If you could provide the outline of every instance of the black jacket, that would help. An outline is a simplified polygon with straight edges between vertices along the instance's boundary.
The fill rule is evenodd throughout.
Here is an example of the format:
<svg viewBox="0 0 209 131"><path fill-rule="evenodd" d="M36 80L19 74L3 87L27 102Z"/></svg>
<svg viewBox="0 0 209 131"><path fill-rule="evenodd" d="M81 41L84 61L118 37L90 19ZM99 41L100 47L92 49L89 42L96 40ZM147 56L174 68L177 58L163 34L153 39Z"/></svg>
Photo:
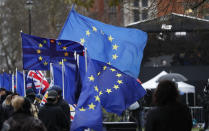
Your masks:
<svg viewBox="0 0 209 131"><path fill-rule="evenodd" d="M192 118L189 109L185 106L179 103L174 103L172 104L160 107L156 107L156 108L150 110L148 113L145 125L145 131L191 131L192 127Z"/></svg>
<svg viewBox="0 0 209 131"><path fill-rule="evenodd" d="M40 120L44 123L48 131L70 131L68 130L69 124L68 126L67 118L62 109L58 106L50 103L46 103L43 107L40 108L38 116Z"/></svg>
<svg viewBox="0 0 209 131"><path fill-rule="evenodd" d="M71 116L70 112L70 108L68 103L61 97L58 101L57 105L61 107L65 114L67 118L68 126L69 124L68 131L70 128L71 121L70 118L70 114Z"/></svg>

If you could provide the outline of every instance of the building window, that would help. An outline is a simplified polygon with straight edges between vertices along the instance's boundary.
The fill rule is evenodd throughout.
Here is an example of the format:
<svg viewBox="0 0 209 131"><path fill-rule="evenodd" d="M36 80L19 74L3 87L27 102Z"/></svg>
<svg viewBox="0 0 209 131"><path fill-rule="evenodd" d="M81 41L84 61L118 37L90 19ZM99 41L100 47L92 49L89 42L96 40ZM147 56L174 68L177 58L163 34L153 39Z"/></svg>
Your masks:
<svg viewBox="0 0 209 131"><path fill-rule="evenodd" d="M148 10L142 10L142 20L144 20L148 18Z"/></svg>
<svg viewBox="0 0 209 131"><path fill-rule="evenodd" d="M140 17L139 19L139 10L133 10L133 12L134 22L135 22L139 21Z"/></svg>
<svg viewBox="0 0 209 131"><path fill-rule="evenodd" d="M142 7L147 7L148 5L148 0L144 0L140 1L142 2Z"/></svg>
<svg viewBox="0 0 209 131"><path fill-rule="evenodd" d="M134 7L139 7L139 0L134 0Z"/></svg>

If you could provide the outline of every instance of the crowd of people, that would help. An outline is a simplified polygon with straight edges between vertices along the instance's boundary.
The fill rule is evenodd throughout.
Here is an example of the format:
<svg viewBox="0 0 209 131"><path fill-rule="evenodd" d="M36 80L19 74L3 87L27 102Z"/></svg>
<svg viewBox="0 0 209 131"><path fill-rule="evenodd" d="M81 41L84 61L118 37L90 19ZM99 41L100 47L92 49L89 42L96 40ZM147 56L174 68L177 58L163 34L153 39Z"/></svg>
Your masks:
<svg viewBox="0 0 209 131"><path fill-rule="evenodd" d="M70 108L68 104L62 97L62 90L57 86L52 86L48 91L47 103L40 107L40 99L35 93L32 89L26 89L26 97L19 96L18 94L7 91L3 88L0 89L0 127L1 131L64 131L69 131L71 123L70 118ZM182 104L179 100L179 94L177 84L172 81L166 80L160 82L157 88L152 96L153 100L152 101L153 105L152 109L147 112L145 123L145 131L191 131L193 126L192 121L192 117L189 109L186 105ZM142 105L144 99L146 99L146 95L143 99L141 99L132 105L129 109L131 112L131 116L136 122L138 131L142 131L141 118ZM208 125L206 120L206 122L204 130L206 130ZM206 116L208 119L208 113L206 110ZM209 91L207 95L208 97ZM207 106L203 108L207 108ZM150 95L149 93L146 94Z"/></svg>
<svg viewBox="0 0 209 131"><path fill-rule="evenodd" d="M42 106L40 106L41 98L35 94L35 93L32 88L27 89L26 92L26 97L19 96L17 93L12 93L14 92L7 91L3 88L0 88L0 127L1 131L69 131L71 122L70 119L70 108L67 102L62 98L61 93L62 95L62 90L58 87L56 86L52 86L48 91L47 103Z"/></svg>

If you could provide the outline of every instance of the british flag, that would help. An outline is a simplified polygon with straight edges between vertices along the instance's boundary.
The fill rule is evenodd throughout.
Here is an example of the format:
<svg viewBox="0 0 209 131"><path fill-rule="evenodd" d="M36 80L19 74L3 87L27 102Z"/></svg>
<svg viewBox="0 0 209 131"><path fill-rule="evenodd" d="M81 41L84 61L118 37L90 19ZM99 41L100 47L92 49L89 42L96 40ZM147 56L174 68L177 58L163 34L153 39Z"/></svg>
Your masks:
<svg viewBox="0 0 209 131"><path fill-rule="evenodd" d="M46 92L46 91L49 87L50 84L49 84L44 75L41 71L30 70L28 73L27 78L27 89L30 88L35 88L33 89L41 91L42 94Z"/></svg>

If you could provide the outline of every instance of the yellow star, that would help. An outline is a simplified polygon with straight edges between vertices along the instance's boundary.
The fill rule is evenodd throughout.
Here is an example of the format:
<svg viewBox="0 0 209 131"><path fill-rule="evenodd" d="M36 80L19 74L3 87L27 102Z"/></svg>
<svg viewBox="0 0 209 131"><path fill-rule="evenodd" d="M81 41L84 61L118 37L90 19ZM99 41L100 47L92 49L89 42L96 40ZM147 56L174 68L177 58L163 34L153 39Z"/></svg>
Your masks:
<svg viewBox="0 0 209 131"><path fill-rule="evenodd" d="M81 40L80 38L80 42L83 46L85 42L85 39L83 37Z"/></svg>
<svg viewBox="0 0 209 131"><path fill-rule="evenodd" d="M103 94L101 90L99 93L99 96Z"/></svg>
<svg viewBox="0 0 209 131"><path fill-rule="evenodd" d="M113 56L112 54L112 59L116 60L118 56L115 54Z"/></svg>
<svg viewBox="0 0 209 131"><path fill-rule="evenodd" d="M62 61L60 61L59 64L62 65Z"/></svg>
<svg viewBox="0 0 209 131"><path fill-rule="evenodd" d="M122 84L124 82L122 80L118 80L117 82L118 84Z"/></svg>
<svg viewBox="0 0 209 131"><path fill-rule="evenodd" d="M108 39L111 43L114 38L110 35L108 38Z"/></svg>
<svg viewBox="0 0 209 131"><path fill-rule="evenodd" d="M100 99L98 95L96 96L95 97L95 101L101 102L100 101Z"/></svg>
<svg viewBox="0 0 209 131"><path fill-rule="evenodd" d="M39 59L41 62L43 58L40 56L39 55Z"/></svg>
<svg viewBox="0 0 209 131"><path fill-rule="evenodd" d="M113 72L116 71L114 68L109 69Z"/></svg>
<svg viewBox="0 0 209 131"><path fill-rule="evenodd" d="M99 76L101 73L102 72L98 72L97 75Z"/></svg>
<svg viewBox="0 0 209 131"><path fill-rule="evenodd" d="M59 42L58 41L58 45L61 45L63 43Z"/></svg>
<svg viewBox="0 0 209 131"><path fill-rule="evenodd" d="M89 108L90 109L94 110L95 106L92 102L89 106L88 104Z"/></svg>
<svg viewBox="0 0 209 131"><path fill-rule="evenodd" d="M89 78L88 76L89 80L90 81L94 81L94 78L92 74Z"/></svg>
<svg viewBox="0 0 209 131"><path fill-rule="evenodd" d="M48 42L45 40L42 42L45 44Z"/></svg>
<svg viewBox="0 0 209 131"><path fill-rule="evenodd" d="M113 44L113 50L117 50L117 49L119 46L115 44L114 46Z"/></svg>
<svg viewBox="0 0 209 131"><path fill-rule="evenodd" d="M69 55L68 52L65 52L64 55L67 56Z"/></svg>
<svg viewBox="0 0 209 131"><path fill-rule="evenodd" d="M118 78L122 76L122 74L118 73L116 75Z"/></svg>
<svg viewBox="0 0 209 131"><path fill-rule="evenodd" d="M92 26L93 31L96 32L97 32L97 28L94 26Z"/></svg>
<svg viewBox="0 0 209 131"><path fill-rule="evenodd" d="M40 54L41 52L42 51L38 49L37 52L37 54Z"/></svg>
<svg viewBox="0 0 209 131"><path fill-rule="evenodd" d="M103 70L106 70L107 66L105 66L104 65Z"/></svg>
<svg viewBox="0 0 209 131"><path fill-rule="evenodd" d="M40 48L44 46L40 43L39 46Z"/></svg>
<svg viewBox="0 0 209 131"><path fill-rule="evenodd" d="M47 67L48 63L46 61L43 63L45 67L46 65Z"/></svg>
<svg viewBox="0 0 209 131"><path fill-rule="evenodd" d="M88 36L90 36L90 31L88 29L86 32L87 37Z"/></svg>
<svg viewBox="0 0 209 131"><path fill-rule="evenodd" d="M83 107L78 110L82 111L86 111L86 109L84 109Z"/></svg>
<svg viewBox="0 0 209 131"><path fill-rule="evenodd" d="M68 60L67 59L63 59L64 62Z"/></svg>
<svg viewBox="0 0 209 131"><path fill-rule="evenodd" d="M64 46L63 49L64 50L66 50L68 48Z"/></svg>
<svg viewBox="0 0 209 131"><path fill-rule="evenodd" d="M111 89L107 89L106 91L108 94L112 92Z"/></svg>
<svg viewBox="0 0 209 131"><path fill-rule="evenodd" d="M94 86L95 91L99 92L98 87L96 86Z"/></svg>
<svg viewBox="0 0 209 131"><path fill-rule="evenodd" d="M109 62L106 64L111 65L111 63Z"/></svg>
<svg viewBox="0 0 209 131"><path fill-rule="evenodd" d="M117 90L119 87L118 85L114 85L114 87L113 88Z"/></svg>

